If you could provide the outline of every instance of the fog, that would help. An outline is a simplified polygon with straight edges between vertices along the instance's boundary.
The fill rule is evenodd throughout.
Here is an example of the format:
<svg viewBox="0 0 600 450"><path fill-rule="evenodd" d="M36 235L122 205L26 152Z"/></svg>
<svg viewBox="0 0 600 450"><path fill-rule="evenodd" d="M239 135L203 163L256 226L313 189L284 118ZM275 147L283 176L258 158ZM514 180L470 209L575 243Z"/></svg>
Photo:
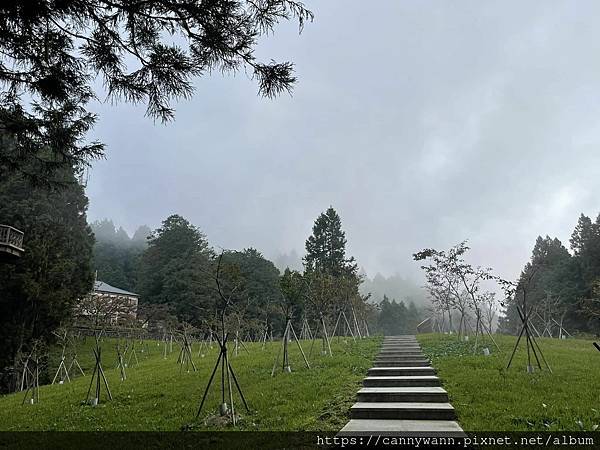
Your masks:
<svg viewBox="0 0 600 450"><path fill-rule="evenodd" d="M598 2L416 2L380 1L373 3L342 1L308 2L316 17L299 37L296 24L283 25L257 51L262 58L294 61L299 81L293 95L270 100L257 96L257 85L244 73L225 77L218 73L196 80L197 92L192 100L178 103L175 121L164 126L144 117L144 106L96 104L100 120L91 135L107 144L107 159L94 164L87 187L90 221L108 217L131 233L142 223L155 228L168 214L179 213L201 228L212 244L227 248L256 247L271 259L294 251L301 257L315 217L331 205L340 213L348 241L348 249L368 275L399 273L419 281L419 267L410 254L424 247L448 247L466 238L471 242L473 263L494 267L501 276L514 278L528 258L536 236L550 234L566 243L581 211L594 217L600 210L596 195L600 186L600 28L596 27L600 9Z"/></svg>

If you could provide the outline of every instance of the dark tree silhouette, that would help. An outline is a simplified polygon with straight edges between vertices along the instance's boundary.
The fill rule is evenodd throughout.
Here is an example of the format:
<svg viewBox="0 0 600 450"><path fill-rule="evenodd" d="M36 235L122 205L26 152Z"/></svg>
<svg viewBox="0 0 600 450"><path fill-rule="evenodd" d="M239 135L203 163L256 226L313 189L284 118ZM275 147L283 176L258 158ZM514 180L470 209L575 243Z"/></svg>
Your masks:
<svg viewBox="0 0 600 450"><path fill-rule="evenodd" d="M11 372L5 368L14 367L16 355L30 353L34 342L49 343L54 339L53 331L70 317L75 304L90 292L93 282L93 274L90 263L92 254L93 236L86 222L87 199L81 186L75 183L71 173L63 173L62 177L70 187L59 190L34 189L20 176L0 177L0 223L10 223L24 231L27 238L25 252L16 265L0 264L0 340L2 347L0 354L0 392L10 389L12 383L8 376Z"/></svg>

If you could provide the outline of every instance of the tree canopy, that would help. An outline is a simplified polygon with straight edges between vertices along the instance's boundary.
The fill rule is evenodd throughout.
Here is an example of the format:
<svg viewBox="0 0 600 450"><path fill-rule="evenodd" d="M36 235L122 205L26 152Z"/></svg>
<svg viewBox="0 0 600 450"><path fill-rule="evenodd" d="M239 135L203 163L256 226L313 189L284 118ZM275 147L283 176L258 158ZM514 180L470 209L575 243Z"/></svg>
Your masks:
<svg viewBox="0 0 600 450"><path fill-rule="evenodd" d="M281 308L286 318L290 318L294 316L299 317L304 308L304 305L306 285L304 281L301 273L287 269L286 269L280 278L281 300Z"/></svg>
<svg viewBox="0 0 600 450"><path fill-rule="evenodd" d="M5 372L6 368L13 366L18 355L29 352L34 341L50 342L53 338L52 331L69 321L75 302L91 291L93 279L91 264L92 247L94 242L92 233L86 222L87 199L81 186L76 183L72 173L62 171L61 177L68 187L58 190L49 190L31 187L27 180L16 174L0 180L0 223L9 223L25 232L24 253L15 264L0 264L0 341L2 345L0 352L0 391L9 387L9 372Z"/></svg>
<svg viewBox="0 0 600 450"><path fill-rule="evenodd" d="M253 248L248 248L241 251L228 251L223 254L223 263L230 267L230 272L235 272L238 286L235 296L237 303L233 305L234 309L253 318L259 318L276 303L281 300L281 292L279 284L279 271L272 262L268 260L257 250ZM232 279L231 285L235 284Z"/></svg>
<svg viewBox="0 0 600 450"><path fill-rule="evenodd" d="M200 309L207 298L206 275L213 252L202 232L179 215L172 215L163 221L162 226L153 232L148 242L148 248L141 256L138 275L138 290L142 304L157 304L169 306L180 318L190 320L198 316Z"/></svg>
<svg viewBox="0 0 600 450"><path fill-rule="evenodd" d="M254 54L259 38L272 32L282 20L296 20L301 30L314 16L302 3L291 0L216 0L208 2L193 0L170 1L164 0L28 0L3 2L0 8L0 81L6 88L1 95L0 126L12 136L10 145L2 145L0 161L12 170L20 171L37 180L48 181L58 164L78 168L103 154L102 143L85 141L86 135L96 120L96 116L86 109L88 102L98 96L93 87L95 78L101 76L108 99L145 104L147 116L166 122L175 114L170 101L193 95L193 79L213 72L234 73L244 69L257 81L259 94L268 97L291 91L296 80L292 62L260 62ZM40 158L37 151L40 147L50 149L48 157Z"/></svg>

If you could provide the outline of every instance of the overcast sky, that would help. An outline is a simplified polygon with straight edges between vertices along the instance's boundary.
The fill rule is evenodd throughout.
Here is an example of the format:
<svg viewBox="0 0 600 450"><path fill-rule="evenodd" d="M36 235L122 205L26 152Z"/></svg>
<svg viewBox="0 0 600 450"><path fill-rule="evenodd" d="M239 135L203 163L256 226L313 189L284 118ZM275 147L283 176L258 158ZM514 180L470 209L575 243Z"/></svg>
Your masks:
<svg viewBox="0 0 600 450"><path fill-rule="evenodd" d="M600 32L600 5L597 1L531 2L434 1L332 1L307 3L317 16L299 37L295 23L283 26L257 49L263 60L293 60L299 80L293 95L267 100L256 96L257 85L245 74L199 78L195 98L177 105L176 121L164 126L144 117L144 107L108 104L97 107L101 118L92 135L107 143L107 159L94 164L87 190L90 199L89 220L108 217L131 232L142 223L155 228L169 214L180 213L203 230L212 244L228 248L256 247L269 257L294 249L301 255L315 217L331 204L339 212L347 235L349 250L370 275L400 273L414 277L419 271L410 254L424 247L448 247L464 239L470 239L473 263L494 267L501 276L515 277L528 258L538 234L556 236L566 244L580 212L595 216L600 212Z"/></svg>

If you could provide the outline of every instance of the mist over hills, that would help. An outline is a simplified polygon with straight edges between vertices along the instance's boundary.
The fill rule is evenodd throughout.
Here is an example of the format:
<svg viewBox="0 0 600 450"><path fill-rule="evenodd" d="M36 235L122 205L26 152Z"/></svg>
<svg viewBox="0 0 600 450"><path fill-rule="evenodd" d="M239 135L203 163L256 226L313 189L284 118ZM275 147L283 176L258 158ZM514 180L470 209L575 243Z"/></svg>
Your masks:
<svg viewBox="0 0 600 450"><path fill-rule="evenodd" d="M130 247L128 246L145 248L147 244L147 238L151 235L152 231L147 225L142 225L138 227L131 237L122 226L117 227L111 219L105 219L92 222L90 226L94 234L97 243L116 245L122 247Z"/></svg>
<svg viewBox="0 0 600 450"><path fill-rule="evenodd" d="M363 269L360 274L364 277L364 281L360 286L360 290L363 295L371 294L370 302L375 303L380 303L385 295L391 300L402 301L407 304L413 301L417 307L422 307L430 305L425 290L411 278L403 276L397 273L387 277L377 272L371 279ZM294 249L287 253L281 251L273 260L275 266L282 272L287 268L294 270L303 271L302 257Z"/></svg>
<svg viewBox="0 0 600 450"><path fill-rule="evenodd" d="M371 293L371 301L375 303L381 302L385 294L390 300L394 299L398 302L402 301L406 304L413 302L418 307L424 307L429 305L425 290L410 278L406 278L397 273L388 277L382 275L378 272L372 279L366 276L360 287L361 294L366 294Z"/></svg>
<svg viewBox="0 0 600 450"><path fill-rule="evenodd" d="M288 253L281 252L273 258L273 262L278 269L282 272L287 268L301 272L303 271L302 257L298 254L296 250L292 250Z"/></svg>

